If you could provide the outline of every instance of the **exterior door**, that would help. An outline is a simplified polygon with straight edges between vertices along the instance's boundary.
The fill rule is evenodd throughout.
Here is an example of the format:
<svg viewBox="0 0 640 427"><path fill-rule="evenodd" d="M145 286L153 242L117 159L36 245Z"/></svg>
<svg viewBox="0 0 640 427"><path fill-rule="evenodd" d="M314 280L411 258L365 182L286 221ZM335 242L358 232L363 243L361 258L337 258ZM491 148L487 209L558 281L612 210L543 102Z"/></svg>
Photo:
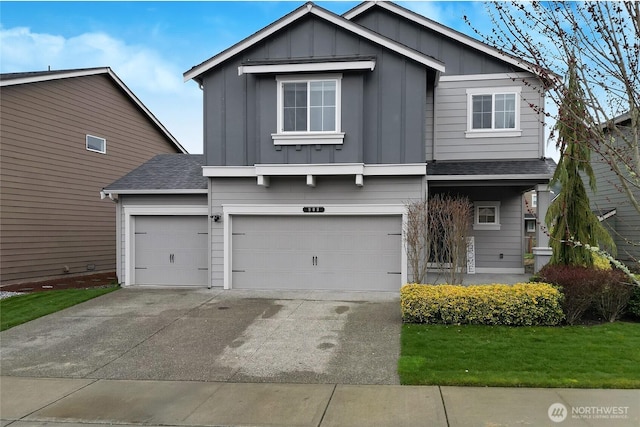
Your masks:
<svg viewBox="0 0 640 427"><path fill-rule="evenodd" d="M164 285L179 286L184 285L191 286L195 285L206 286L208 283L207 216L136 216L135 221L134 247L135 257L135 276L133 284L140 285Z"/></svg>
<svg viewBox="0 0 640 427"><path fill-rule="evenodd" d="M401 228L401 215L387 216L235 216L232 222L232 288L379 290L398 291L401 285Z"/></svg>

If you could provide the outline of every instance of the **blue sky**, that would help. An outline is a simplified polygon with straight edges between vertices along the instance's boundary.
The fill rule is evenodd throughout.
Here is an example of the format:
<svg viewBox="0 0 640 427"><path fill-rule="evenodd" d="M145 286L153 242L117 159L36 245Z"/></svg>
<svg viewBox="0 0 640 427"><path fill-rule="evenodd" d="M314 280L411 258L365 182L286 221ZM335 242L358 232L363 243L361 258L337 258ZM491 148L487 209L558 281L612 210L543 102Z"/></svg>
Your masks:
<svg viewBox="0 0 640 427"><path fill-rule="evenodd" d="M238 1L158 2L16 2L0 1L0 73L15 72L76 68L109 66L169 130L190 153L202 153L202 93L194 81L183 82L182 73L266 26L304 3L300 1L260 2ZM424 1L402 2L398 3L452 28L470 34L470 30L463 21L463 15L468 15L479 29L488 29L489 23L483 5L478 2L436 2ZM317 4L341 15L359 3L350 1L318 1Z"/></svg>

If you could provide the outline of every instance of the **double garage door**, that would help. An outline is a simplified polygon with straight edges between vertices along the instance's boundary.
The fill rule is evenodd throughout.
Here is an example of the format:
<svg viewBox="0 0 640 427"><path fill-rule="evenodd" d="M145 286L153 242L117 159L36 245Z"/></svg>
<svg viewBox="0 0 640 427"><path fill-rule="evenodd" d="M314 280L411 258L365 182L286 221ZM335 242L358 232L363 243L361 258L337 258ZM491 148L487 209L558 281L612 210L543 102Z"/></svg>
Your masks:
<svg viewBox="0 0 640 427"><path fill-rule="evenodd" d="M232 288L274 289L383 290L397 291L401 285L402 223L400 215L380 216L258 216L243 215L232 217Z"/></svg>
<svg viewBox="0 0 640 427"><path fill-rule="evenodd" d="M206 286L208 282L208 267L209 263L207 246L208 242L207 229L208 222L206 216L137 216L135 220L134 245L134 284L139 285Z"/></svg>

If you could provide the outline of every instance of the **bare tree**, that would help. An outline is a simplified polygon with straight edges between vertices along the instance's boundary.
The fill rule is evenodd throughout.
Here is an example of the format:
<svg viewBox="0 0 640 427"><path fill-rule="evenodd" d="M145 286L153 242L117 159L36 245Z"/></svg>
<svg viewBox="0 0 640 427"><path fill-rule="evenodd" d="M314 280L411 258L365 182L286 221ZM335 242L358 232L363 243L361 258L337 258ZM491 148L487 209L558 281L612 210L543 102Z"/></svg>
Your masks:
<svg viewBox="0 0 640 427"><path fill-rule="evenodd" d="M452 284L462 283L463 275L466 271L467 241L471 227L471 219L472 205L467 198L436 194L427 201L412 202L407 204L407 221L405 227L405 247L409 266L412 271L414 283L426 283L428 270L436 276L430 281L435 283L443 276L446 282Z"/></svg>
<svg viewBox="0 0 640 427"><path fill-rule="evenodd" d="M577 83L583 90L583 103L587 114L579 117L559 116L533 104L529 106L567 127L579 122L589 130L583 142L594 153L593 160L604 162L614 171L618 181L617 188L624 194L630 205L640 214L640 3L632 1L616 2L589 1L585 2L488 2L486 7L494 27L488 36L473 28L480 38L506 55L521 59L523 65L539 75L545 84L545 94L556 106L560 106L566 92L566 86L559 75L566 75L571 61L575 61ZM474 28L471 19L465 16L465 21ZM566 147L559 145L561 152Z"/></svg>

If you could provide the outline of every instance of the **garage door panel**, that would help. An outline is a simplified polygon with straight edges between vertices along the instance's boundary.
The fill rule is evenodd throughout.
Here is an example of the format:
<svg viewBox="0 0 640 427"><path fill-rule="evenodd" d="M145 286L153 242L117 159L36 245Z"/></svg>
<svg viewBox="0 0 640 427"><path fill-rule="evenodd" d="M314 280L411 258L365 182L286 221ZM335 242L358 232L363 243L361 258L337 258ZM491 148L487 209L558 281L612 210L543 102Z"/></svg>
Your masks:
<svg viewBox="0 0 640 427"><path fill-rule="evenodd" d="M239 288L320 289L337 289L398 290L401 284L401 216L315 216L311 217L291 216L239 216L232 219L232 287Z"/></svg>
<svg viewBox="0 0 640 427"><path fill-rule="evenodd" d="M206 286L208 282L208 237L207 232L208 222L206 216L138 216L135 220L135 265L134 269L135 273L134 284L143 285L201 285Z"/></svg>

